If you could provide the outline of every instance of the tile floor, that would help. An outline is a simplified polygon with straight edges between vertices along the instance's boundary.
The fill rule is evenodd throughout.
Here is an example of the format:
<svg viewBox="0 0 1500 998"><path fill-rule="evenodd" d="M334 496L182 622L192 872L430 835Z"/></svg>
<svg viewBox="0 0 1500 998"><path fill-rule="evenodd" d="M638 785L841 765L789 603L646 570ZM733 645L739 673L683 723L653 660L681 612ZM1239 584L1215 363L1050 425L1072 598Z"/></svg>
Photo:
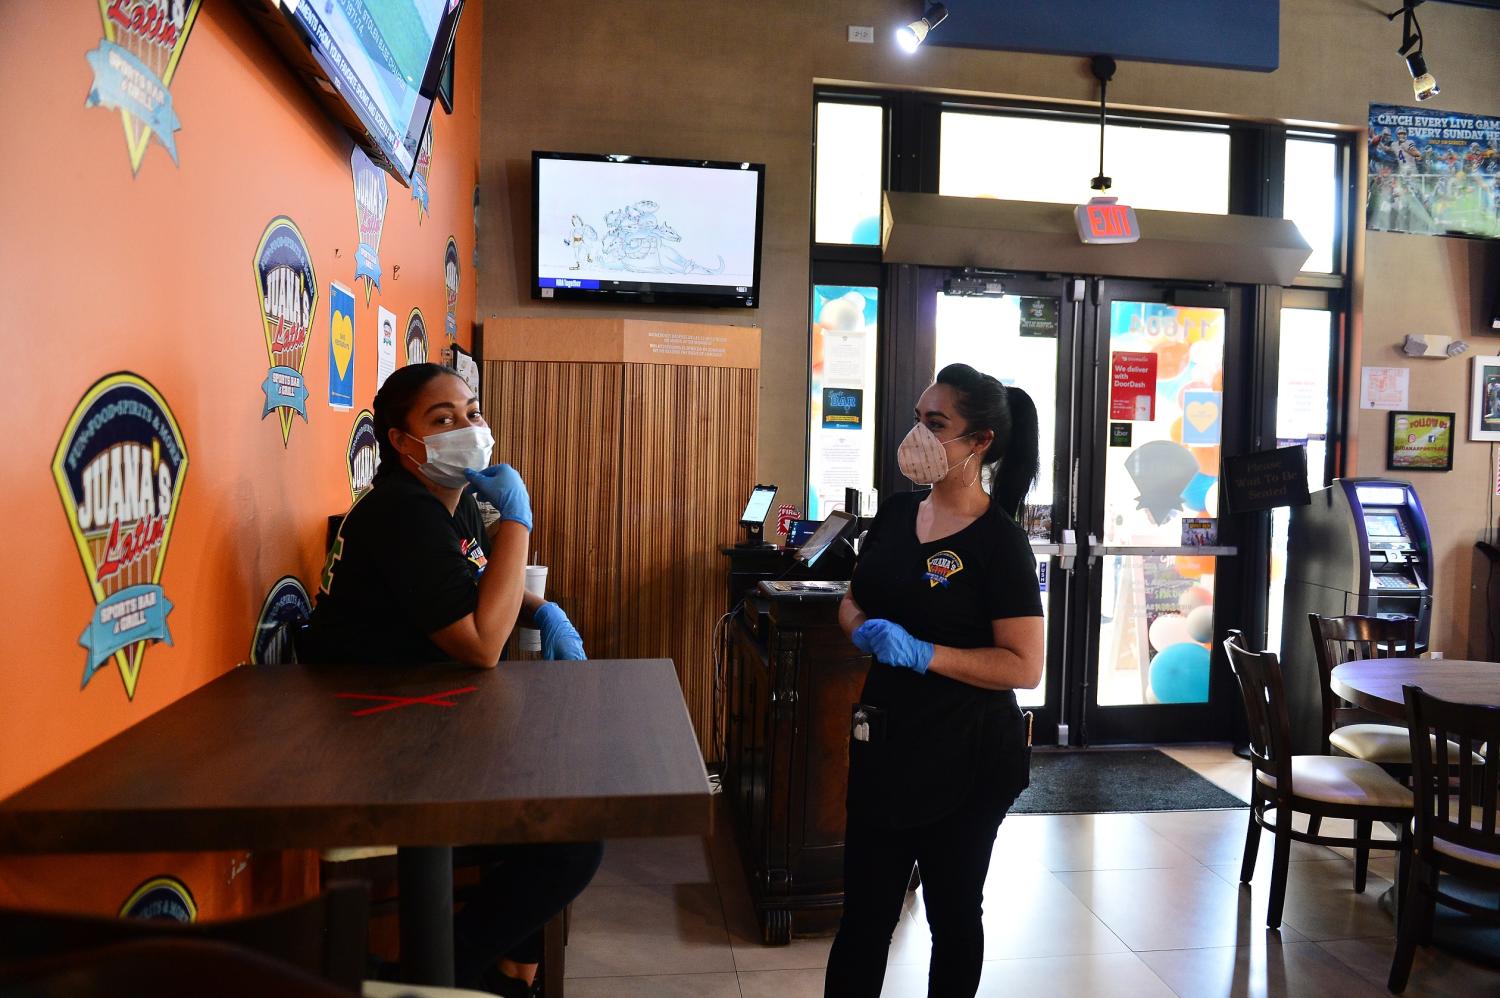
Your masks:
<svg viewBox="0 0 1500 998"><path fill-rule="evenodd" d="M979 995L1109 996L1113 998L1272 996L1335 998L1382 995L1393 945L1393 924L1377 903L1395 875L1391 855L1372 854L1369 885L1363 896L1351 892L1351 860L1330 848L1294 846L1282 931L1264 929L1271 837L1264 834L1254 884L1243 891L1237 881L1246 821L1244 810L1009 817L1000 829L986 890L986 961ZM786 947L763 947L732 841L730 822L721 814L716 838L611 842L598 878L575 904L567 964L567 998L812 998L820 995L830 938L798 939ZM1479 966L1435 949L1420 950L1406 996L1500 996L1500 968ZM884 994L888 998L924 997L930 943L920 893L910 897L891 951ZM1168 748L1170 754L1242 799L1248 790L1249 768L1223 745Z"/></svg>

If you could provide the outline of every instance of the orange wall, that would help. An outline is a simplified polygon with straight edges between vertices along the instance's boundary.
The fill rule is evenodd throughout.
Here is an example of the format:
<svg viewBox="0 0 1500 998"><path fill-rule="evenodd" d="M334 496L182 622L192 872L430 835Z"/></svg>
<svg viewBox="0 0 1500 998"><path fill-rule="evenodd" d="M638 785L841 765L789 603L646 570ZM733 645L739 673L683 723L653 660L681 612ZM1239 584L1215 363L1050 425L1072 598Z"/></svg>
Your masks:
<svg viewBox="0 0 1500 998"><path fill-rule="evenodd" d="M321 566L325 518L350 504L344 454L354 416L327 406L328 286L334 279L356 291L356 410L369 406L375 390L376 307L395 311L402 329L413 305L422 308L434 354L444 342L443 254L450 233L457 239L463 269L458 308L460 340L467 347L475 311L472 204L478 148L481 3L470 0L460 27L454 116L435 109L430 214L419 224L417 202L392 179L381 247L382 287L367 305L354 277L358 236L349 161L352 144L232 1L205 0L171 83L180 167L154 139L133 178L119 111L85 106L93 75L85 57L102 35L97 4L17 4L0 39L0 120L7 127L6 179L0 185L0 329L8 361L0 451L5 471L6 570L0 577L0 796L8 794L245 660L263 596L278 576L295 574L312 590ZM85 652L78 642L94 606L49 466L67 420L82 395L100 376L118 370L136 371L162 392L186 438L189 466L162 577L173 643L147 649L133 701L111 661L80 691ZM309 422L296 419L285 447L276 415L260 419L268 361L251 261L266 223L278 213L293 217L309 246L320 289L306 365ZM208 899L220 898L238 864L231 858L61 861L55 869L101 869L133 884L156 872L177 872ZM0 901L51 902L46 861L0 863ZM117 909L125 894L112 882L73 901Z"/></svg>

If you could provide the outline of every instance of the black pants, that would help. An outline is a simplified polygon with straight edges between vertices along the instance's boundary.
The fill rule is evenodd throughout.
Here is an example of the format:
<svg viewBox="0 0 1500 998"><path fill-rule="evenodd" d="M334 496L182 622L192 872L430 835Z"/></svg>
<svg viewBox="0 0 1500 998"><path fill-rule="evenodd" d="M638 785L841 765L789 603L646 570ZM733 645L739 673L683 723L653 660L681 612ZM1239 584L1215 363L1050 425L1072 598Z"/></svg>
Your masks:
<svg viewBox="0 0 1500 998"><path fill-rule="evenodd" d="M602 842L460 847L454 851L455 865L483 866L482 878L476 895L466 902L455 918L455 984L462 988L474 988L481 984L487 971L504 956L522 964L541 961L541 928L584 890L599 867L603 851Z"/></svg>
<svg viewBox="0 0 1500 998"><path fill-rule="evenodd" d="M981 918L984 882L1003 809L963 807L933 824L903 829L889 828L867 816L849 815L845 848L845 903L840 927L828 961L824 998L878 998L881 992L890 942L899 920L914 862L920 866L921 887L932 938L929 998L971 998L977 991L983 962L984 940Z"/></svg>

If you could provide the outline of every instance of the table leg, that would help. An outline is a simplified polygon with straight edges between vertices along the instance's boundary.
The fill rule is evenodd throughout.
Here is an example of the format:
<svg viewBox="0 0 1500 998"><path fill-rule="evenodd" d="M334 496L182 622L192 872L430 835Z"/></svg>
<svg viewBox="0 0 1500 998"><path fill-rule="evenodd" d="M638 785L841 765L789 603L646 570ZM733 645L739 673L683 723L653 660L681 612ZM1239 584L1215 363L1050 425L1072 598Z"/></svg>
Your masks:
<svg viewBox="0 0 1500 998"><path fill-rule="evenodd" d="M402 847L398 850L399 928L402 978L408 983L452 987L454 982L453 894L452 847Z"/></svg>

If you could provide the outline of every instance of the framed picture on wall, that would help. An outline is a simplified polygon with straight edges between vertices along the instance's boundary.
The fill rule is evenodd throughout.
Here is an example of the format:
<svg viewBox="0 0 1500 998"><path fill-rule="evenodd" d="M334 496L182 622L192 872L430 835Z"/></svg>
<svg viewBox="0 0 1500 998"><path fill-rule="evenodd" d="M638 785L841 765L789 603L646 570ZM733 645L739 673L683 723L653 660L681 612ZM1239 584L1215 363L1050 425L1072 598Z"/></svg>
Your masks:
<svg viewBox="0 0 1500 998"><path fill-rule="evenodd" d="M1476 356L1474 360L1474 366L1471 394L1470 441L1500 441L1500 356Z"/></svg>
<svg viewBox="0 0 1500 998"><path fill-rule="evenodd" d="M1452 469L1456 412L1390 411L1387 443L1387 469L1403 471L1448 471Z"/></svg>

